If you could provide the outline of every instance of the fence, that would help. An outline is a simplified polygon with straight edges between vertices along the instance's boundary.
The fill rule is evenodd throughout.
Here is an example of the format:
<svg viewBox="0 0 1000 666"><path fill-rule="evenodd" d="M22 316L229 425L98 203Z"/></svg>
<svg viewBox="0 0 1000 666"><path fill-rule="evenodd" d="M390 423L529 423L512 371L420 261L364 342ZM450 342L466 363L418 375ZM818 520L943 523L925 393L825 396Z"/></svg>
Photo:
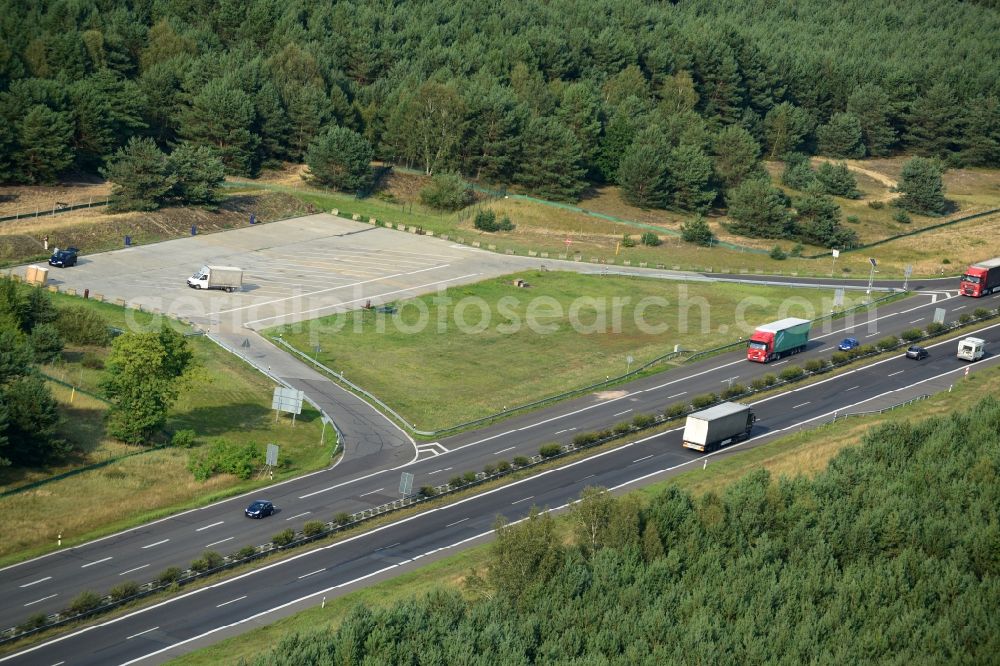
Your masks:
<svg viewBox="0 0 1000 666"><path fill-rule="evenodd" d="M22 212L16 211L14 215L0 216L0 222L31 218L36 218L42 216L50 216L70 211L94 207L106 206L111 202L111 197L106 197L102 200L94 201L92 197L87 203L78 203L76 204L53 201L51 208L41 209Z"/></svg>

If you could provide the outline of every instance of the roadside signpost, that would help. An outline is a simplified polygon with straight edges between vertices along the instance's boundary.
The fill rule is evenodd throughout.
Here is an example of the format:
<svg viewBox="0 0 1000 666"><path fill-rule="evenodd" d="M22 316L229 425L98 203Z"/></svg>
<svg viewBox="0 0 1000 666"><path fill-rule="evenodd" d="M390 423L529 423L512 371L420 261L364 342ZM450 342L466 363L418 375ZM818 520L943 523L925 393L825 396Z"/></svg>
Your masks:
<svg viewBox="0 0 1000 666"><path fill-rule="evenodd" d="M412 493L414 474L407 472L402 472L400 481L399 490L400 495L404 498Z"/></svg>

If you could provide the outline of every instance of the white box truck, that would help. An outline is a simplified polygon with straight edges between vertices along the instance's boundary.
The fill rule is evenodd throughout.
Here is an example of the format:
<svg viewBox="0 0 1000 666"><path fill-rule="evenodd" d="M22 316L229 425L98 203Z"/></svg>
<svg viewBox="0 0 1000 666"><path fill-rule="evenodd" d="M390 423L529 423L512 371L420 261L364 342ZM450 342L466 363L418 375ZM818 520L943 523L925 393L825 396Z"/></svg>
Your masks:
<svg viewBox="0 0 1000 666"><path fill-rule="evenodd" d="M242 287L243 270L237 267L210 265L206 265L193 275L187 279L188 287L202 289L222 289L230 292L234 292Z"/></svg>
<svg viewBox="0 0 1000 666"><path fill-rule="evenodd" d="M984 351L985 341L981 339L973 337L968 337L959 341L957 354L957 358L969 361L974 361L978 360L984 356Z"/></svg>
<svg viewBox="0 0 1000 666"><path fill-rule="evenodd" d="M726 402L689 415L687 418L683 434L683 447L700 451L710 451L747 438L751 431L756 418L750 407L739 403Z"/></svg>

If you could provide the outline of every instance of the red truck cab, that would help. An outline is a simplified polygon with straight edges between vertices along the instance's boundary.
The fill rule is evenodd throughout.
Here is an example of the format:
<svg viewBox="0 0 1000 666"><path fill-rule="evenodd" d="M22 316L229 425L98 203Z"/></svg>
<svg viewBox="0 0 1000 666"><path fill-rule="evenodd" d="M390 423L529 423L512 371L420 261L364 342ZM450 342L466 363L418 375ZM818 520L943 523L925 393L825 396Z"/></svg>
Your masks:
<svg viewBox="0 0 1000 666"><path fill-rule="evenodd" d="M962 277L960 284L960 294L965 296L976 297L985 296L1000 290L1000 257L991 260L977 263L970 266Z"/></svg>
<svg viewBox="0 0 1000 666"><path fill-rule="evenodd" d="M763 331L755 331L751 336L748 343L747 356L748 360L765 363L769 360L774 341L774 333Z"/></svg>

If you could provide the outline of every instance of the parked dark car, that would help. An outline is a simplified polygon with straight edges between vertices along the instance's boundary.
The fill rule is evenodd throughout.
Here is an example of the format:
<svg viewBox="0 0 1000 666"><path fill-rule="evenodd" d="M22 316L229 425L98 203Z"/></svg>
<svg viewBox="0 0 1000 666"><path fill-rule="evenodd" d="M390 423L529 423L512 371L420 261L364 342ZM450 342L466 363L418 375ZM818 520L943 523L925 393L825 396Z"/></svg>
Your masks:
<svg viewBox="0 0 1000 666"><path fill-rule="evenodd" d="M906 357L910 359L919 360L923 359L928 357L929 354L926 348L914 345L909 347L906 352Z"/></svg>
<svg viewBox="0 0 1000 666"><path fill-rule="evenodd" d="M848 351L856 348L860 346L859 341L855 338L849 337L842 340L838 346L838 350L843 351Z"/></svg>
<svg viewBox="0 0 1000 666"><path fill-rule="evenodd" d="M56 249L48 260L49 265L62 268L69 267L76 265L79 251L77 248L71 247L63 249Z"/></svg>
<svg viewBox="0 0 1000 666"><path fill-rule="evenodd" d="M247 517L254 518L261 518L272 515L274 512L275 508L271 501L264 500L255 500L246 508L245 513Z"/></svg>

